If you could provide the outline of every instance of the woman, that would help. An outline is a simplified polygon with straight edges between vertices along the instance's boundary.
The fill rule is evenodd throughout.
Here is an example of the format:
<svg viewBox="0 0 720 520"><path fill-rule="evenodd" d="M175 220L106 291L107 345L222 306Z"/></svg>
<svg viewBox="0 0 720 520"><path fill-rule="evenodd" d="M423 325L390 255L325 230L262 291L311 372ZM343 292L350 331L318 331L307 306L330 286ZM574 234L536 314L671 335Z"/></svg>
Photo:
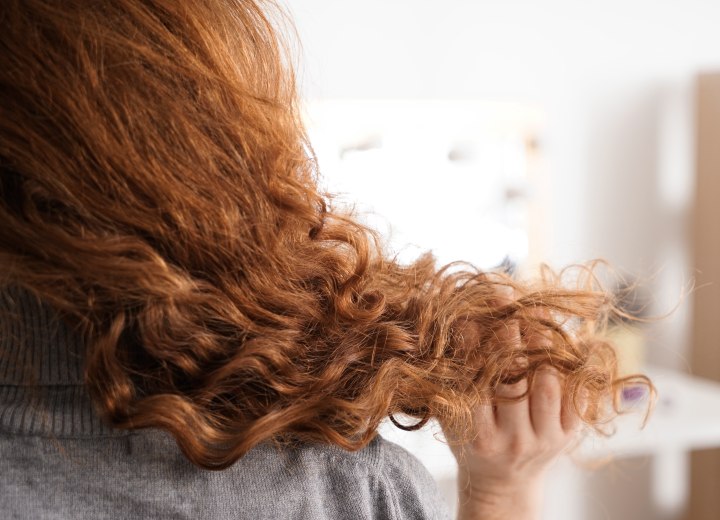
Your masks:
<svg viewBox="0 0 720 520"><path fill-rule="evenodd" d="M318 190L315 166L298 113L298 99L285 45L278 36L283 19L270 4L249 0L147 1L7 0L1 6L0 261L2 275L2 356L0 366L0 504L5 518L436 518L448 514L427 471L404 450L376 435L379 423L388 416L400 427L412 429L437 418L459 462L460 518L535 518L546 465L572 443L581 424L596 426L613 415L618 386L613 349L594 333L613 308L609 296L591 285L566 289L552 276L522 285L499 273L483 273L470 267L437 269L429 254L404 267L386 255L374 234L332 206L332 199Z"/></svg>

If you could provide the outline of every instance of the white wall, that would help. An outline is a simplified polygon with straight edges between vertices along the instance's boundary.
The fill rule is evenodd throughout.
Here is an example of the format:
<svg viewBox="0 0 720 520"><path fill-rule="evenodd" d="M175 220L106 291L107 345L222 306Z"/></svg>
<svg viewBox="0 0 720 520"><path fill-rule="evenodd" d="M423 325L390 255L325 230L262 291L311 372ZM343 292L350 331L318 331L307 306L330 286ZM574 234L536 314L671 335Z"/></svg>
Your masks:
<svg viewBox="0 0 720 520"><path fill-rule="evenodd" d="M616 0L577 2L566 0L474 0L365 0L361 1L287 0L287 4L296 22L303 47L301 79L307 98L472 98L509 100L541 104L546 112L548 125L541 145L549 163L552 198L550 260L555 266L601 256L629 274L659 274L647 285L657 302L651 311L668 311L691 276L684 250L685 222L692 185L692 78L697 71L720 67L720 2L709 0L660 1ZM650 353L651 360L670 366L683 365L684 309L652 335L658 345Z"/></svg>

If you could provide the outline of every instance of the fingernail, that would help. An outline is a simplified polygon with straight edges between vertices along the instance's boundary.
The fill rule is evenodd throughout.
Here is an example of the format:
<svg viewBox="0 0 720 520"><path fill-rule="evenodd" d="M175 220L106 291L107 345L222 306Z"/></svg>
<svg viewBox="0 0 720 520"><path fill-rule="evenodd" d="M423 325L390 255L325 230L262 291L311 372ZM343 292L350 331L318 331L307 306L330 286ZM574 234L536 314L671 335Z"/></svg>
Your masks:
<svg viewBox="0 0 720 520"><path fill-rule="evenodd" d="M646 396L646 392L645 387L639 385L637 386L630 386L622 388L622 400L626 402L634 402L638 401L642 399Z"/></svg>

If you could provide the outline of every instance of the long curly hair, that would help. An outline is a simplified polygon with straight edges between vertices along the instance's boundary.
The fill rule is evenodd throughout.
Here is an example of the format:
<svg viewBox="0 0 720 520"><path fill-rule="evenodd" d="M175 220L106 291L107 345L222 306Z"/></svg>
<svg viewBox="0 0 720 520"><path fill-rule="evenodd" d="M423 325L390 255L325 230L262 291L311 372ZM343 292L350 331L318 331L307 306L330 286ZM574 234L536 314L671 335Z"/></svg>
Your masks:
<svg viewBox="0 0 720 520"><path fill-rule="evenodd" d="M580 267L571 281L547 269L534 280L518 282L502 272L482 271L464 263L439 268L429 253L408 266L398 263L384 249L380 239L318 188L317 167L301 121L290 45L280 37L290 26L281 8L260 0L115 0L100 2L73 0L4 0L0 9L0 261L2 284L22 286L50 305L83 336L86 347L84 381L103 420L120 429L161 428L171 433L188 460L205 469L225 469L259 442L323 442L355 450L372 441L382 420L402 414L416 426L436 418L447 430L467 435L473 406L493 400L497 385L532 376L540 365L554 365L564 376L565 392L589 426L598 427L618 413L618 389L632 381L650 385L645 377L618 378L615 351L601 333L605 322L619 311L611 294L596 283L592 266ZM515 323L523 335L544 334L549 340L540 348L520 348L497 331ZM581 406L579 396L584 394L590 406Z"/></svg>

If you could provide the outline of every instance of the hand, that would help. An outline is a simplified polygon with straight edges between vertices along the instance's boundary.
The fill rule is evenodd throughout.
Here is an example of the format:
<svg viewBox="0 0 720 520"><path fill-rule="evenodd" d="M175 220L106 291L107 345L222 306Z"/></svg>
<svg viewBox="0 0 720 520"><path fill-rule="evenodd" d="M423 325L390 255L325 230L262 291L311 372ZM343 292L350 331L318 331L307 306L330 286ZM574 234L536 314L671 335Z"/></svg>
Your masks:
<svg viewBox="0 0 720 520"><path fill-rule="evenodd" d="M537 518L540 512L542 487L544 474L551 463L576 440L581 424L569 400L562 395L561 379L556 370L544 367L537 370L528 398L516 402L498 402L495 407L490 404L477 406L472 424L477 437L461 446L450 444L459 466L458 488L460 501L460 518L511 518L519 520ZM512 385L499 385L497 397L512 397L524 394L528 384L526 379ZM520 347L519 327L504 329L503 334L510 334ZM527 345L540 343L544 338L530 338Z"/></svg>

